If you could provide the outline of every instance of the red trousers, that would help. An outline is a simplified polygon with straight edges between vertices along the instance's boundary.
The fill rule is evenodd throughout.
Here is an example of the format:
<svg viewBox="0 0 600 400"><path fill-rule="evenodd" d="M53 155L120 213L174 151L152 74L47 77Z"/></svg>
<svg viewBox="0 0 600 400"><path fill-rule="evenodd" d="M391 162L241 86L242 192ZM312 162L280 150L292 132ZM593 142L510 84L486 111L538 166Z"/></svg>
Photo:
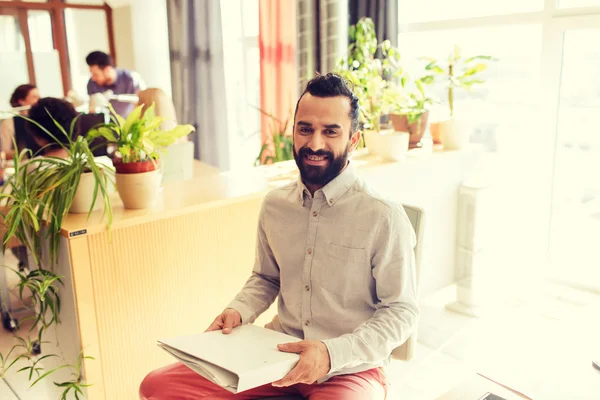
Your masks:
<svg viewBox="0 0 600 400"><path fill-rule="evenodd" d="M381 368L373 369L354 374L336 376L321 384L298 384L290 387L280 388L268 384L237 394L233 394L205 379L181 363L177 363L154 371L147 375L140 387L140 400L173 400L226 399L237 400L289 395L298 395L313 400L385 400L387 389L386 378Z"/></svg>

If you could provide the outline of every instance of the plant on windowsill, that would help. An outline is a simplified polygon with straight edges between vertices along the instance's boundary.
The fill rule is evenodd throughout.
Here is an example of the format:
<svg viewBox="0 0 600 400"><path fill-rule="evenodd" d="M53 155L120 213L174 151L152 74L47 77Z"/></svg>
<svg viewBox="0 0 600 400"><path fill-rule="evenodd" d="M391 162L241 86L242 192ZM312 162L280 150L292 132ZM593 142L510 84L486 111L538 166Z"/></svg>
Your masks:
<svg viewBox="0 0 600 400"><path fill-rule="evenodd" d="M118 115L109 103L111 114L111 122L91 130L88 134L88 139L92 140L100 136L117 145L116 156L113 161L116 171L116 180L117 190L125 207L129 209L141 209L153 207L160 189L161 177L159 169L160 153L179 139L194 131L194 127L190 125L177 125L172 129L167 131L159 129L164 119L155 115L153 104L143 112L143 104L135 108L125 119Z"/></svg>
<svg viewBox="0 0 600 400"><path fill-rule="evenodd" d="M292 135L288 134L289 123L291 118L289 117L284 121L263 110L259 109L260 113L268 117L271 122L271 141L263 144L259 153L255 161L254 166L275 163L294 159L293 158L293 140ZM273 149L272 154L267 154L271 143Z"/></svg>
<svg viewBox="0 0 600 400"><path fill-rule="evenodd" d="M449 111L449 118L431 124L431 130L434 143L442 143L445 149L458 149L464 147L468 142L471 131L469 120L456 118L455 111L454 93L455 89L464 89L470 91L473 86L484 84L485 80L480 74L488 69L489 62L498 61L494 57L486 55L478 55L464 59L461 50L456 44L445 63L428 57L424 58L428 63L425 69L431 73L430 77L443 84L447 89L447 99Z"/></svg>
<svg viewBox="0 0 600 400"><path fill-rule="evenodd" d="M393 130L387 129L382 129L381 120L383 116L400 111L401 105L406 103L406 97L403 91L403 82L406 78L400 63L400 53L398 49L392 46L389 40L378 43L373 20L365 17L349 28L350 43L347 55L339 60L336 72L349 81L354 87L354 91L358 98L361 110L360 119L365 144L369 152L381 155L388 154L390 149L399 146L396 150L405 153L404 142L408 140L393 138ZM387 139L396 139L387 144Z"/></svg>
<svg viewBox="0 0 600 400"><path fill-rule="evenodd" d="M434 79L430 76L424 76L413 81L407 77L403 82L403 86L405 93L404 103L399 105L400 110L398 114L390 114L390 118L395 131L406 132L410 133L409 144L409 148L420 148L423 146L422 139L426 130L428 121L430 108L432 104L436 103L435 99L427 95L424 86L433 83Z"/></svg>
<svg viewBox="0 0 600 400"><path fill-rule="evenodd" d="M99 203L104 204L104 215L110 228L112 216L108 185L111 180L111 171L109 167L97 164L87 141L83 136L75 137L74 130L77 119L74 119L68 132L54 120L61 133L67 137L67 144L60 144L66 152L66 158L48 157L35 157L27 159L27 155L33 156L29 150L24 150L15 157L14 174L7 179L0 192L1 213L3 218L4 233L2 245L3 253L9 245L21 244L26 247L38 269L31 271L13 271L18 277L18 301L22 307L29 310L32 316L18 321L8 314L2 316L4 327L13 331L17 342L6 354L0 354L0 379L12 368L22 367L16 372L26 373L30 382L34 386L59 370L71 369L71 379L53 383L63 390L62 397L73 391L77 399L84 386L80 364L82 360L91 358L80 353L78 363L72 363L63 356L56 335L56 327L60 322L61 303L60 298L60 289L63 284L62 277L56 273L62 222L67 213L75 207L84 207L79 210L91 214ZM47 354L37 357L46 346L58 348L60 354ZM24 336L19 329L23 323L32 320L32 326ZM60 143L54 135L28 118L29 123L35 124Z"/></svg>

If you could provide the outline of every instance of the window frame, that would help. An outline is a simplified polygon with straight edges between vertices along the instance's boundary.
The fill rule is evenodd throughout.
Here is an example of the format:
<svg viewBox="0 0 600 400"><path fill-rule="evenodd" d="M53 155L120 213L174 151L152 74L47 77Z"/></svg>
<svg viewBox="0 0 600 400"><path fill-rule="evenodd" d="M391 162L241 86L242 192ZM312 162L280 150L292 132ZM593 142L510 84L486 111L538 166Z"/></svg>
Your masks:
<svg viewBox="0 0 600 400"><path fill-rule="evenodd" d="M64 13L65 9L76 9L103 10L106 14L108 40L110 52L113 59L116 63L116 50L114 36L112 9L106 2L102 5L90 4L81 4L67 3L63 0L49 0L46 2L30 2L19 0L11 1L0 1L0 10L5 9L16 9L18 14L17 18L22 32L25 46L29 79L31 84L36 84L34 63L28 24L28 11L33 10L49 11L50 16L54 49L58 52L60 64L63 90L65 97L72 86Z"/></svg>
<svg viewBox="0 0 600 400"><path fill-rule="evenodd" d="M532 133L531 143L536 143L536 151L542 161L541 169L549 172L537 183L543 186L540 196L540 208L535 211L540 218L535 220L541 223L537 232L544 235L545 249L539 249L546 252L540 256L547 261L550 254L552 219L554 196L554 181L556 174L559 139L558 127L562 68L564 52L564 34L568 29L600 28L600 4L596 6L569 8L558 8L558 0L545 0L543 9L539 11L520 13L512 13L499 15L408 23L400 23L398 38L400 44L404 33L476 28L487 28L511 25L542 24L542 46L540 68L540 78L541 86L539 102L542 111L539 129ZM399 14L399 22L403 19Z"/></svg>

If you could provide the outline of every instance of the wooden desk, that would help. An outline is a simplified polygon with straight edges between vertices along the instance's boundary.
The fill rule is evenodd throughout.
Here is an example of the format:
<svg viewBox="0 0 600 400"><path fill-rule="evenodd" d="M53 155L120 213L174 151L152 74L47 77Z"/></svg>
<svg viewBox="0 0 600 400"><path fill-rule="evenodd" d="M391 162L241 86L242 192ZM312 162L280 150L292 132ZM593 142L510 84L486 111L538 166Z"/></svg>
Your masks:
<svg viewBox="0 0 600 400"><path fill-rule="evenodd" d="M62 292L63 322L57 332L63 350L73 359L81 348L96 360L86 360L84 365L87 382L94 385L87 389L88 399L130 400L136 397L139 384L145 375L153 369L173 362L172 358L156 346L156 341L161 338L203 331L237 293L250 274L254 259L257 218L264 195L275 186L294 179L297 174L295 164L291 162L270 167L253 168L237 173L209 173L190 180L165 184L159 203L151 210L124 210L117 198L113 205L114 222L110 233L97 212L88 219L86 215L69 215L64 222L58 273L65 276L65 288ZM397 201L423 207L427 213L424 244L423 273L425 292L454 279L453 259L456 240L456 208L458 185L474 167L475 154L471 151L438 153L409 159L403 163L385 163L368 156L354 158L359 173L374 186ZM275 310L270 310L257 323L266 323Z"/></svg>

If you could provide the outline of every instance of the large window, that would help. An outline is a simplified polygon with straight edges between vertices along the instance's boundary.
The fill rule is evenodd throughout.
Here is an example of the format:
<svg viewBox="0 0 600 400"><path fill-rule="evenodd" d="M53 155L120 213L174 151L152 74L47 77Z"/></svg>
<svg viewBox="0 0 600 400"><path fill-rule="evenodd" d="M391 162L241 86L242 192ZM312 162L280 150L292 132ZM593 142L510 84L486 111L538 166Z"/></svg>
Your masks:
<svg viewBox="0 0 600 400"><path fill-rule="evenodd" d="M0 70L2 74L0 81L0 110L8 108L9 96L17 85L31 83L38 85L42 96L54 96L61 97L73 88L81 95L86 96L85 85L89 76L85 62L85 57L90 50L102 50L114 55L114 44L111 26L111 9L101 0L42 0L4 1L0 0Z"/></svg>
<svg viewBox="0 0 600 400"><path fill-rule="evenodd" d="M466 0L405 0L400 3L399 17L400 23L399 46L411 72L418 75L423 72L424 63L419 57L445 58L456 44L462 49L465 55L487 54L500 59L486 71L486 85L456 94L456 106L476 124L470 142L481 143L487 148L496 168L493 183L500 189L496 197L499 220L496 230L497 261L505 268L519 266L524 273L540 255L550 256L544 272L555 278L581 286L592 286L600 290L600 252L596 242L600 234L600 137L598 123L600 111L600 50L596 44L600 39L600 0L526 0L488 1ZM435 89L433 93L444 100L442 89Z"/></svg>

